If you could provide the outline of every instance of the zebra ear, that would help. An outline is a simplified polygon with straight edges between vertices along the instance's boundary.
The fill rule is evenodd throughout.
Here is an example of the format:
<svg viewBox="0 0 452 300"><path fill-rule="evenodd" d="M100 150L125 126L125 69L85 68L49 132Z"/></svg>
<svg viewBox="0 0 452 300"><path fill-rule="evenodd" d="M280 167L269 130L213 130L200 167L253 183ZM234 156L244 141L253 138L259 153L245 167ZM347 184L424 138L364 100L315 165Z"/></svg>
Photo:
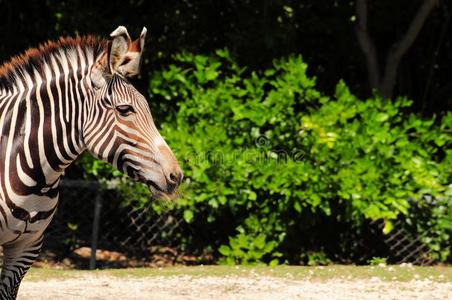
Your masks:
<svg viewBox="0 0 452 300"><path fill-rule="evenodd" d="M106 84L109 77L116 73L120 74L125 77L131 77L139 74L147 29L144 26L139 38L132 42L126 28L124 26L120 26L110 34L112 39L109 46L107 55L100 58L100 60L95 63L91 73L91 80L94 85L95 86L100 88Z"/></svg>
<svg viewBox="0 0 452 300"><path fill-rule="evenodd" d="M142 31L139 38L134 41L129 43L127 51L121 63L117 69L117 72L126 77L132 77L137 75L140 73L140 69L142 58L142 54L144 49L145 39L147 31L146 27L143 27Z"/></svg>
<svg viewBox="0 0 452 300"><path fill-rule="evenodd" d="M129 47L131 44L131 40L126 28L124 26L120 26L109 35L112 39L111 44L109 50L109 65L111 73L113 74L119 71L119 67L124 64L124 63L127 58L127 54Z"/></svg>

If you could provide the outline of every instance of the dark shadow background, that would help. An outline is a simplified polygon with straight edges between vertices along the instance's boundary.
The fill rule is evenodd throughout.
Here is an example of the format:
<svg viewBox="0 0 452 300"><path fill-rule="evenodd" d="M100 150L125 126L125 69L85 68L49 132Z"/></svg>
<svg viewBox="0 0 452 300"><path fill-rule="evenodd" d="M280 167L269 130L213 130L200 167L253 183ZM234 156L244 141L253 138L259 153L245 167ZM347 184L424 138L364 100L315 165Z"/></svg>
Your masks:
<svg viewBox="0 0 452 300"><path fill-rule="evenodd" d="M288 0L249 0L239 1L187 0L145 1L141 0L77 1L12 1L0 0L0 61L5 61L10 57L48 39L54 39L61 35L92 34L105 37L119 25L125 25L132 35L137 35L143 25L149 28L148 50L145 62L149 71L167 64L173 54L184 50L207 54L218 48L228 47L239 62L251 69L261 69L270 65L273 59L295 53L301 53L308 64L310 74L317 77L319 90L331 93L339 79L343 78L359 97L368 97L372 92L368 85L364 57L358 44L355 32L355 1L323 0L292 1ZM450 4L445 0L439 2L429 16L415 42L403 58L399 70L394 95L403 95L415 100L413 109L425 115L444 112L452 107L452 30L450 24ZM404 34L422 2L418 0L382 0L369 2L369 29L378 50L381 65L390 46ZM147 80L141 80L141 84L145 91Z"/></svg>

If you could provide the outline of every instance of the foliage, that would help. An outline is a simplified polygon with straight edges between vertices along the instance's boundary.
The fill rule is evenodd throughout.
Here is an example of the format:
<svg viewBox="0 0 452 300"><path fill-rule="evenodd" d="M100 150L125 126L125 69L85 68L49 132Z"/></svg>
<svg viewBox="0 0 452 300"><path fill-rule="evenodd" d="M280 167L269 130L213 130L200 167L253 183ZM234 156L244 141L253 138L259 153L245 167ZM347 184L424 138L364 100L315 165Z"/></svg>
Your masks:
<svg viewBox="0 0 452 300"><path fill-rule="evenodd" d="M180 238L183 247L198 246L207 249L217 249L223 263L281 263L328 264L332 258L344 259L344 253L356 251L351 244L352 236L345 237L350 243L340 245L340 250L325 249L322 240L316 248L306 244L300 234L311 235L310 228L323 227L326 220L333 220L332 227L341 222L351 223L353 228L365 228L367 220L383 220L385 224L383 231L386 235L393 230L393 221L402 214L414 233L424 236L423 241L433 252L434 258L445 262L451 253L449 248L452 214L450 198L452 194L452 153L449 149L451 143L452 113L448 114L441 119L423 119L403 111L412 103L406 99L384 100L377 96L363 101L351 94L343 81L338 83L334 97L327 97L315 89L315 79L306 76L306 65L299 56L275 61L274 67L263 72L250 72L234 63L227 50L220 50L210 57L183 53L175 56L176 63L154 74L150 83L151 100L165 107L176 104L179 112L167 116L161 131L183 164L187 182L183 189L183 195L178 204L182 209L184 219L194 227L193 232ZM124 198L144 204L151 198L145 186L129 182L120 172L86 155L78 162L85 166L87 177L107 178L106 182L113 182ZM159 213L167 207L156 201L153 208ZM314 227L306 223L306 219L314 220Z"/></svg>
<svg viewBox="0 0 452 300"><path fill-rule="evenodd" d="M372 257L369 261L368 259L368 264L371 265L383 265L381 264L386 265L387 263L387 258L379 257Z"/></svg>
<svg viewBox="0 0 452 300"><path fill-rule="evenodd" d="M269 261L288 262L288 251L302 253L304 249L290 247L306 212L312 215L359 225L366 220L384 220L386 234L392 229L392 221L400 215L407 215L410 207L409 199L419 199L427 195L444 202L446 211L450 211L450 198L452 194L452 151L446 150L451 143L451 113L441 119L422 119L413 114L403 113L412 103L403 97L390 101L375 96L366 100L360 100L351 94L344 82L338 83L334 97L327 97L315 89L315 79L306 75L307 66L299 56L275 61L273 67L263 72L249 72L232 61L227 50L220 50L212 57L183 53L175 56L175 64L153 75L150 85L151 102L169 102L178 106L177 115L170 114L160 130L181 160L188 180L180 205L184 207L186 219L194 224L200 224L210 236L210 245L217 247L227 263ZM432 249L449 239L450 212L439 211L431 216L438 229L438 241L430 245Z"/></svg>
<svg viewBox="0 0 452 300"><path fill-rule="evenodd" d="M307 256L307 263L305 263L309 266L326 265L327 265L331 263L331 261L326 254L322 251L317 251L313 252L308 252L306 256Z"/></svg>
<svg viewBox="0 0 452 300"><path fill-rule="evenodd" d="M260 262L264 257L264 256L269 254L273 257L275 257L270 263L270 265L275 265L279 263L276 257L282 257L280 252L275 252L275 248L277 245L277 241L266 241L266 234L260 234L256 236L248 235L244 233L239 233L237 236L229 238L229 245L221 245L218 250L225 257L219 262L226 264L246 264Z"/></svg>

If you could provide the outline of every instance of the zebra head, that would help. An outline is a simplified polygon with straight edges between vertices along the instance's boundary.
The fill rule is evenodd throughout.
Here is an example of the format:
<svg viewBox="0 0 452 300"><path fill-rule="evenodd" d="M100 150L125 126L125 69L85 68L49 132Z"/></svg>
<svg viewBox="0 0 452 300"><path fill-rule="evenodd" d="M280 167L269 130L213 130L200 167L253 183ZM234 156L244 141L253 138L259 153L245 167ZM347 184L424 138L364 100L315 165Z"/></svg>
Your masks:
<svg viewBox="0 0 452 300"><path fill-rule="evenodd" d="M139 39L132 42L125 27L119 26L111 35L111 41L107 44L106 51L96 59L90 74L91 86L90 100L85 110L84 139L87 149L96 157L109 163L129 176L133 179L147 184L155 198L174 199L177 187L183 179L183 174L177 160L169 147L158 131L154 123L149 106L144 96L143 97L127 79L138 74L141 60L146 32L144 27Z"/></svg>

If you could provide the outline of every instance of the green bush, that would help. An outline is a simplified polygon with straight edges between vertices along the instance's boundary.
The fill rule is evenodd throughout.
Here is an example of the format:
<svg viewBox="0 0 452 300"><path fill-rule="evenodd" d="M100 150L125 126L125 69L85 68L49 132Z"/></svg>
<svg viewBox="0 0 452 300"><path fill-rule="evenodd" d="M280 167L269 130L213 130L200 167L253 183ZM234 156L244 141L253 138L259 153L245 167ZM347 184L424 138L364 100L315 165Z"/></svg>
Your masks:
<svg viewBox="0 0 452 300"><path fill-rule="evenodd" d="M450 243L452 228L452 112L440 118L424 119L407 112L412 102L407 99L384 100L377 96L362 101L351 94L344 82L339 82L334 96L327 97L315 89L315 79L306 75L307 66L299 56L275 61L273 68L257 73L241 68L231 59L227 50L220 50L210 57L183 53L175 57L175 62L164 70L153 73L150 84L151 106L161 123L161 132L181 162L187 179L182 188L182 197L178 203L186 222L191 223L191 230L175 234L181 248L212 252L220 256L219 263L286 263L325 264L332 261L347 262L363 262L386 255L379 250L369 251L372 247L379 247L371 237L365 242L358 240L366 236L369 222L376 220L384 221L384 234L394 230L394 220L403 215L407 228L428 246L434 259L445 261L450 257ZM143 204L151 199L146 187L129 181L118 171L86 155L79 162L85 169L88 177L99 177L115 182L123 199ZM168 208L166 203L154 202L154 211L158 213ZM359 244L366 244L365 250Z"/></svg>
<svg viewBox="0 0 452 300"><path fill-rule="evenodd" d="M418 230L426 230L425 226L433 226L436 238L428 241L430 248L444 261L450 253L447 246L450 240L452 181L452 152L451 147L452 113L448 114L441 119L424 119L404 111L412 104L408 99L398 98L391 101L375 96L364 101L351 94L344 82L340 82L333 97L326 96L315 89L315 79L306 75L307 66L299 56L275 61L273 68L260 72L250 72L234 63L226 50L219 50L211 57L183 53L175 57L175 63L164 70L153 74L150 84L151 104L168 113L160 131L181 160L187 179L180 204L184 210L185 219L199 229L186 243L199 243L218 250L224 263L299 263L307 249L297 243L297 233L311 218L351 223L359 228L368 220L383 220L385 234L393 229L392 221L400 215L410 215L410 199L421 199L426 195L444 204ZM176 114L170 109L175 103L178 109ZM314 252L323 253L318 247Z"/></svg>

